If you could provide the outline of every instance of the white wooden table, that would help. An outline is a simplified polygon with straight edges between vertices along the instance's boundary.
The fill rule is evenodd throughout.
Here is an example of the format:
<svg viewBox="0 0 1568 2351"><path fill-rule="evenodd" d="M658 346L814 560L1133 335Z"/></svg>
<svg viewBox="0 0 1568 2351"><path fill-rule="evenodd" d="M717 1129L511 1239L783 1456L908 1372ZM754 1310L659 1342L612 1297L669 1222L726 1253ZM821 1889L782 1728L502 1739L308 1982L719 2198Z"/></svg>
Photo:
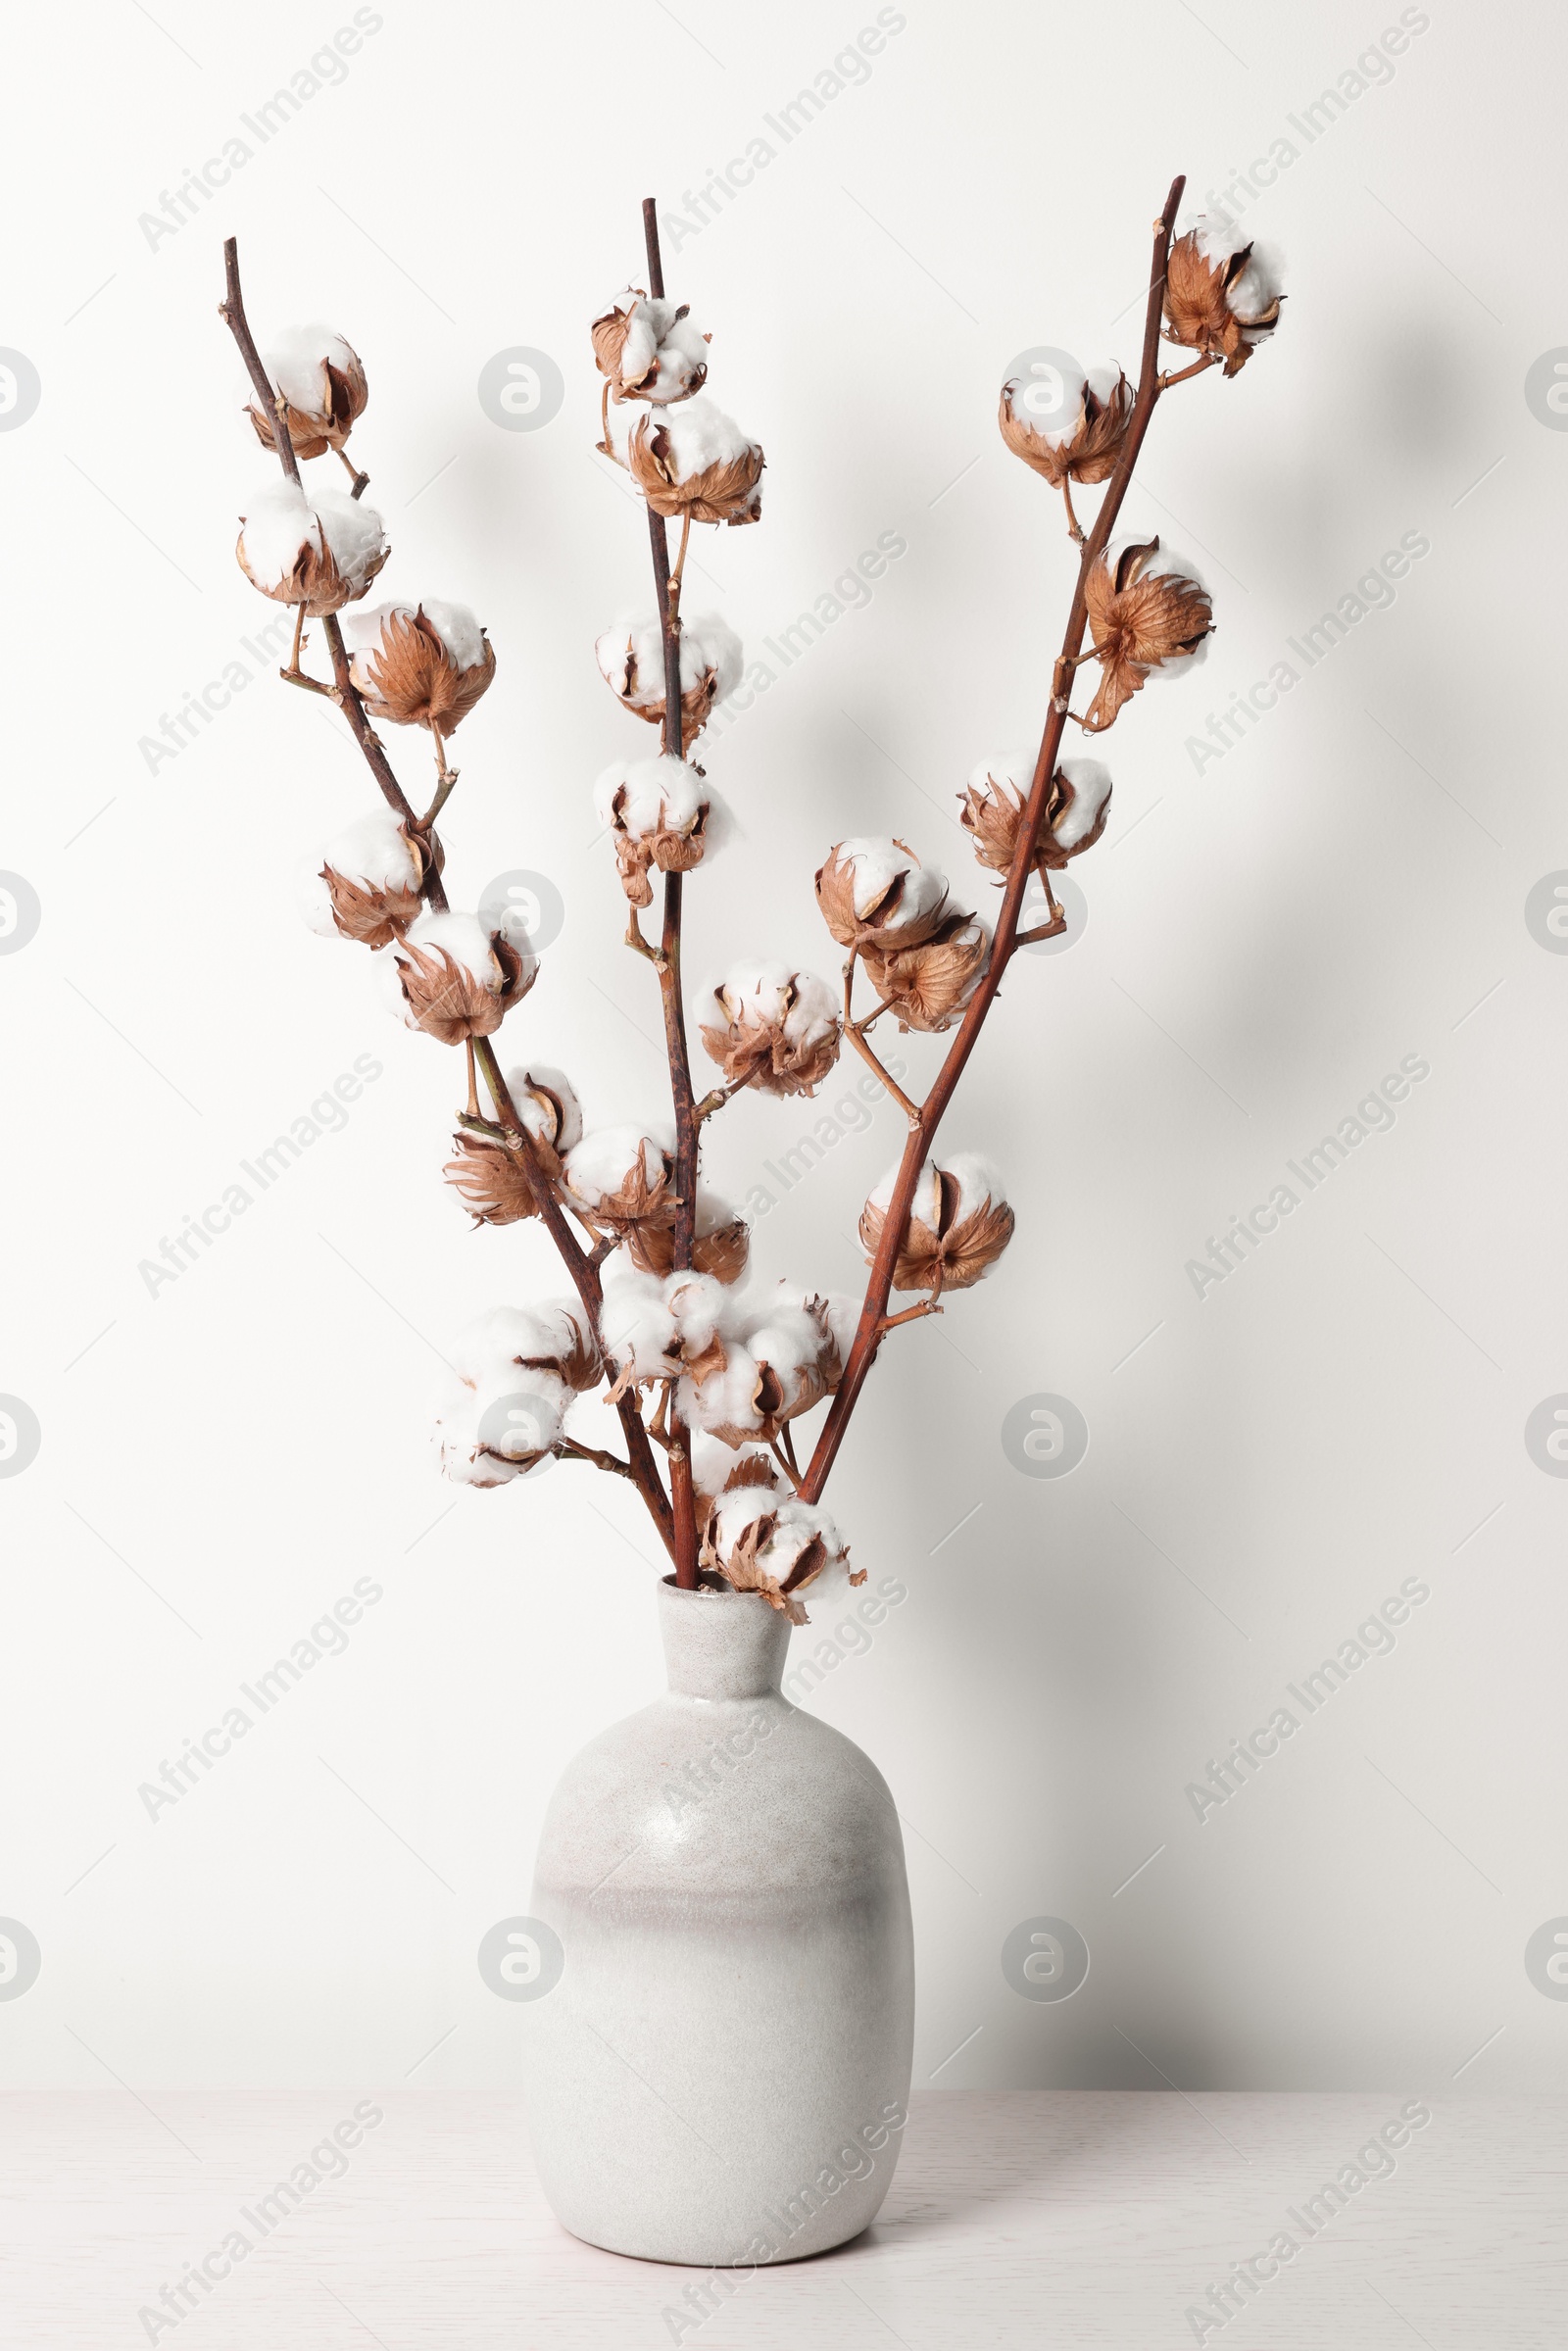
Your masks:
<svg viewBox="0 0 1568 2351"><path fill-rule="evenodd" d="M361 2351L650 2351L678 2340L706 2351L1041 2351L1042 2345L1146 2351L1201 2340L1234 2351L1561 2351L1568 2342L1568 2100L1441 2100L1381 2175L1320 2206L1314 2237L1292 2218L1399 2113L1409 2094L929 2093L916 2101L891 2196L875 2229L838 2254L756 2274L720 2299L694 2273L617 2259L583 2246L559 2229L537 2190L514 2100L402 2090L378 2099L382 2120L263 2237L257 2204L350 2117L363 2092L318 2093L12 2094L0 2101L0 2308L7 2344L104 2351L153 2340L184 2350ZM1260 2255L1253 2293L1220 2321L1207 2290ZM206 2258L218 2279L174 2320L159 2298ZM1269 2274L1268 2245L1284 2230L1302 2248ZM242 2261L220 2250L236 2229L253 2242Z"/></svg>

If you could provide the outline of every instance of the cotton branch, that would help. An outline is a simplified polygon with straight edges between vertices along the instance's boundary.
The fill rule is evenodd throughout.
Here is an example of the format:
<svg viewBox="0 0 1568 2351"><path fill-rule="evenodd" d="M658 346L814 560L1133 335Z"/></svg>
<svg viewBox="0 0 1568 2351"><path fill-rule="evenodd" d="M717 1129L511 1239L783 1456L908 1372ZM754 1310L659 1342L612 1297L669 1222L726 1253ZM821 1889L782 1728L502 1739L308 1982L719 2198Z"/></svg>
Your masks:
<svg viewBox="0 0 1568 2351"><path fill-rule="evenodd" d="M501 1130L514 1143L538 1213L567 1270L598 1340L603 1293L596 1263L574 1237L514 1106L489 1038L473 1040L473 1054L489 1089ZM343 711L383 798L413 831L426 833L447 793L441 791L426 819L417 819L365 712L363 702L351 679L348 656L335 613L322 620L336 685L328 690ZM281 395L269 380L244 311L235 238L224 242L225 298L219 311L234 337L259 399L272 415L276 451L284 475L304 490ZM617 1406L630 1456L623 1472L636 1484L665 1546L674 1554L673 1516L636 1402L622 1397ZM422 885L425 901L438 911L449 905L433 857L426 861ZM486 1131L487 1123L464 1115L460 1121ZM614 1459L604 1454L600 1466Z"/></svg>
<svg viewBox="0 0 1568 2351"><path fill-rule="evenodd" d="M1081 657L1087 622L1086 585L1093 566L1108 543L1162 385L1156 367L1169 248L1186 178L1178 175L1170 187L1154 235L1138 392L1129 428L1094 525L1084 542L1061 651L1054 669L1051 702L1029 796L1023 810L986 975L970 1001L942 1066L911 1128L899 1168L870 1273L855 1342L800 1490L806 1500L818 1501L888 1323L887 1308L895 1266L919 1177L948 1105L975 1045L1017 942L1018 923L1042 819L1065 725L1074 670Z"/></svg>
<svg viewBox="0 0 1568 2351"><path fill-rule="evenodd" d="M659 968L675 1129L675 1215L672 1262L676 1270L690 1269L694 1242L700 1124L690 1070L681 978L683 875L673 872L665 874ZM648 519L652 560L663 650L665 684L662 749L671 759L683 758L678 608L672 596L665 521L648 505ZM669 1451L673 1504L676 1582L683 1589L696 1589L698 1577L696 1517L688 1434L672 1402L669 1417ZM662 299L664 291L656 200L649 197L642 206L650 294Z"/></svg>

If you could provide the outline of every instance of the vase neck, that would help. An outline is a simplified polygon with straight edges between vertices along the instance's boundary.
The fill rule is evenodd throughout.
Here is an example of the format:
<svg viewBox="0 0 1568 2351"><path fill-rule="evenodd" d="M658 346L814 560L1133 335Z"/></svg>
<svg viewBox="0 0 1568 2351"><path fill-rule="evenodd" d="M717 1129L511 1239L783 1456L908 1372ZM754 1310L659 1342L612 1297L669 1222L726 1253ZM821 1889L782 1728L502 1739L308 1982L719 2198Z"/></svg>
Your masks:
<svg viewBox="0 0 1568 2351"><path fill-rule="evenodd" d="M759 1594L706 1589L682 1590L665 1578L658 1587L659 1611L670 1693L709 1700L743 1699L778 1693L787 1653L790 1622Z"/></svg>

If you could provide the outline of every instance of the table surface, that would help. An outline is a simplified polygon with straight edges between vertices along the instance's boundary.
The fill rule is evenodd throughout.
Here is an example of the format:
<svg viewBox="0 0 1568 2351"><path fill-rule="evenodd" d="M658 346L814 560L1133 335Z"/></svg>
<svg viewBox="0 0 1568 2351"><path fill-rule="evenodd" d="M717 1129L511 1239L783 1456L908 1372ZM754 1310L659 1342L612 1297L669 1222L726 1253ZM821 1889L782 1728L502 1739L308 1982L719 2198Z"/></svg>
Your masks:
<svg viewBox="0 0 1568 2351"><path fill-rule="evenodd" d="M722 2295L699 2273L604 2255L563 2232L539 2193L515 2098L400 2091L378 2099L382 2121L263 2238L255 2205L353 2110L360 2092L12 2093L0 2100L0 2293L9 2343L98 2351L152 2340L187 2351L267 2345L267 2351L651 2351L676 2341L708 2351L979 2351L1111 2345L1133 2351L1223 2340L1226 2351L1561 2351L1568 2338L1568 2098L1439 2100L1385 2170L1356 2155L1397 2119L1410 2093L928 2093L914 2102L899 2171L876 2226L839 2252L734 2279ZM220 2278L174 2321L158 2297L207 2256ZM1246 2260L1257 2260L1250 2297L1232 2282L1230 2306L1206 2297ZM1348 2165L1342 2204L1306 2205ZM242 2261L220 2250L235 2229L252 2242ZM1283 2262L1267 2248L1284 2231L1298 2248Z"/></svg>

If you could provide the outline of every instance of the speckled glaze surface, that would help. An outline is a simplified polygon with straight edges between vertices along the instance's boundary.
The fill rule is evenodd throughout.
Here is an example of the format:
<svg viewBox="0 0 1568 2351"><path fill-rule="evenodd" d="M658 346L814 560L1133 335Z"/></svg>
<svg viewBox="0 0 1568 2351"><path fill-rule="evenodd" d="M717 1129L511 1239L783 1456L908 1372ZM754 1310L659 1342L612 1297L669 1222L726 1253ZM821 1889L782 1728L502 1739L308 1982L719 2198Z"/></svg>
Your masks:
<svg viewBox="0 0 1568 2351"><path fill-rule="evenodd" d="M666 1695L602 1734L572 1760L554 1794L541 1837L531 1907L561 1936L564 1970L548 1995L524 2010L524 2076L533 2142L544 2188L559 2219L579 2238L625 2255L710 2267L749 2266L816 2254L857 2234L872 2221L892 2180L909 2087L913 2020L912 1937L901 1828L883 1778L856 1744L781 1696L789 1623L757 1594L678 1591L665 1582L657 1591L670 1685Z"/></svg>

